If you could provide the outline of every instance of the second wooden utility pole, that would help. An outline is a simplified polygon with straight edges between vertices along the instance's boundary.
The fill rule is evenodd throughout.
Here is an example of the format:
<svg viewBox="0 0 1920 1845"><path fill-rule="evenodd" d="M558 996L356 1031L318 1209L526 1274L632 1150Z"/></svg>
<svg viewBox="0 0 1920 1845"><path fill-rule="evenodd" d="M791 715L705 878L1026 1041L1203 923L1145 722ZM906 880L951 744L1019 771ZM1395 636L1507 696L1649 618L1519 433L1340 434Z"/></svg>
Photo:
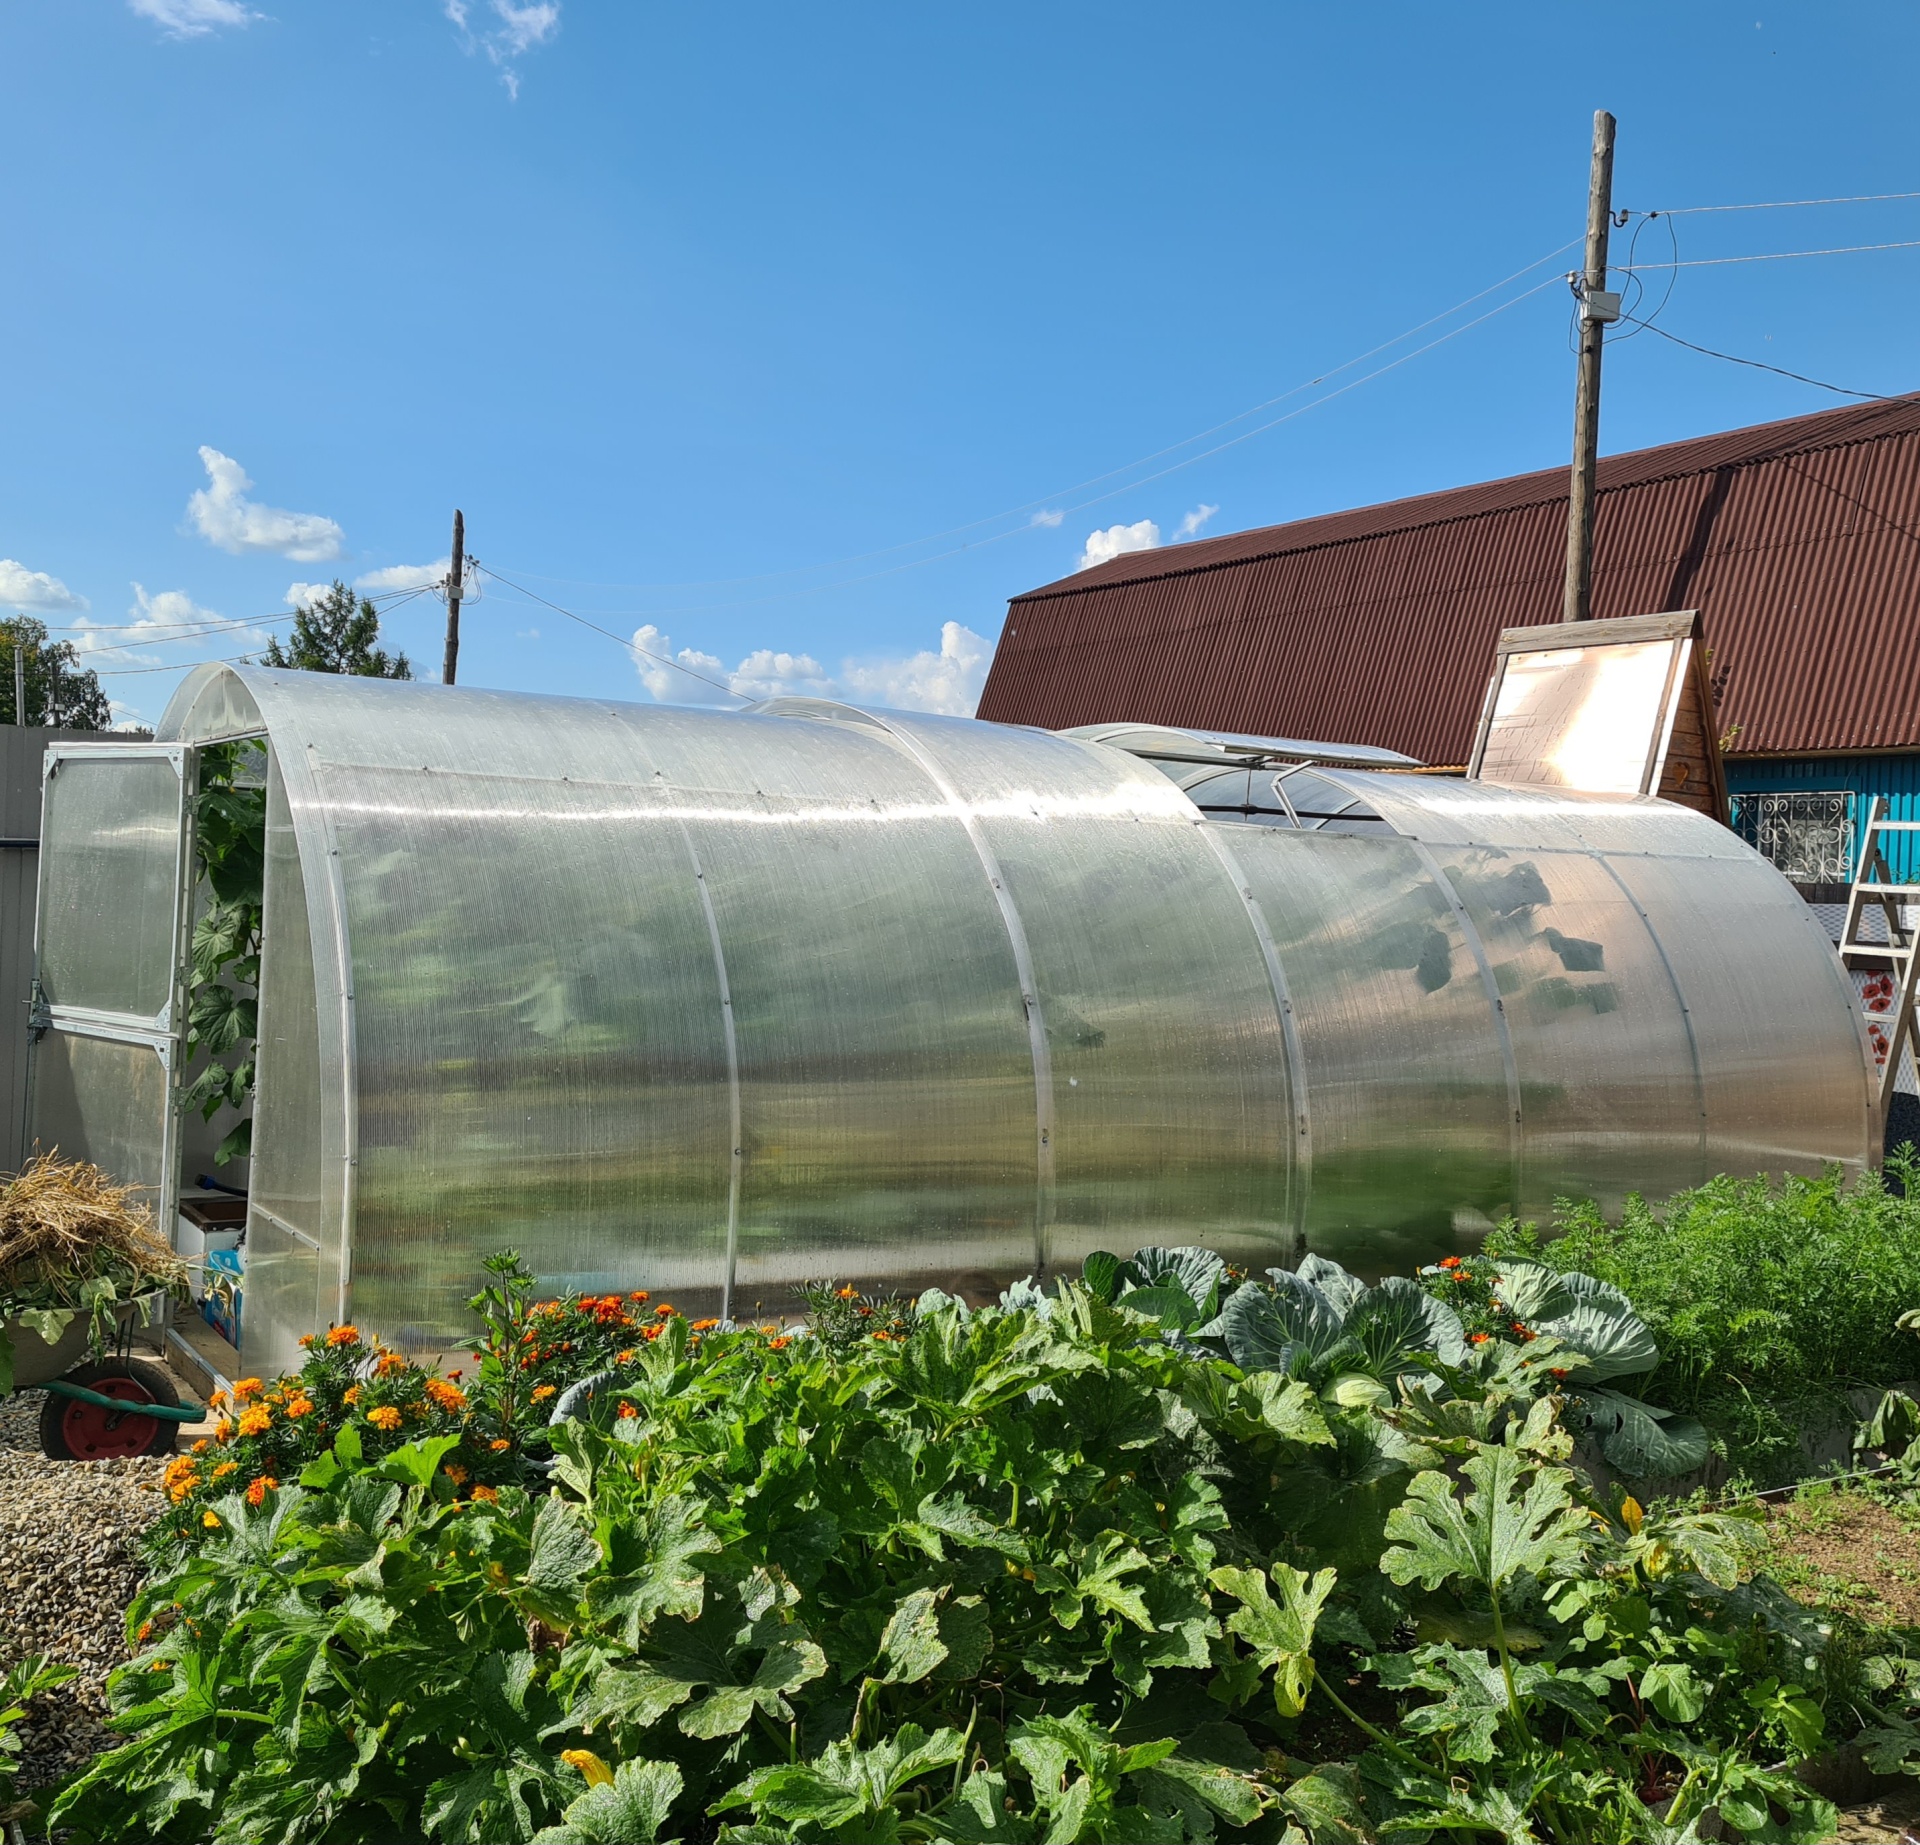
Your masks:
<svg viewBox="0 0 1920 1845"><path fill-rule="evenodd" d="M464 524L462 512L456 508L453 519L450 567L446 581L447 621L442 680L445 685L455 685L459 644L459 618L462 595L464 564Z"/></svg>
<svg viewBox="0 0 1920 1845"><path fill-rule="evenodd" d="M1592 548L1602 352L1605 327L1619 318L1619 296L1607 292L1607 262L1611 209L1611 184L1616 122L1604 109L1594 115L1584 269L1579 284L1580 339L1563 612L1564 622L1590 619Z"/></svg>

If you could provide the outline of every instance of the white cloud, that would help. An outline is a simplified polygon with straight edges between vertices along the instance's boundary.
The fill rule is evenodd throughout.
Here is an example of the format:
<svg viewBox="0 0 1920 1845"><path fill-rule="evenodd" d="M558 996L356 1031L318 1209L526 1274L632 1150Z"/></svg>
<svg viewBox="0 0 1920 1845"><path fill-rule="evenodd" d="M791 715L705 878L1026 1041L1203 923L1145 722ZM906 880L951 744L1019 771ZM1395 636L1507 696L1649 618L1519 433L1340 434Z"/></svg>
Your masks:
<svg viewBox="0 0 1920 1845"><path fill-rule="evenodd" d="M632 641L640 682L657 702L711 704L722 687L753 700L784 696L810 696L957 715L970 715L977 704L991 652L988 641L956 621L943 624L939 649L845 661L835 676L810 654L767 648L752 651L731 670L716 656L690 648L674 649L671 639L652 623L636 629ZM689 671L675 671L669 660Z"/></svg>
<svg viewBox="0 0 1920 1845"><path fill-rule="evenodd" d="M1157 548L1161 542L1160 530L1155 522L1144 519L1130 525L1117 524L1090 534L1076 569L1086 569L1124 554Z"/></svg>
<svg viewBox="0 0 1920 1845"><path fill-rule="evenodd" d="M687 647L674 652L670 638L650 622L636 629L632 637L636 666L643 686L657 702L710 702L708 695L719 687L703 687L693 673L726 685L726 668L720 659ZM676 659L688 672L677 672L667 662Z"/></svg>
<svg viewBox="0 0 1920 1845"><path fill-rule="evenodd" d="M1183 516L1175 536L1177 541L1199 536L1205 526L1219 510L1218 504L1202 503Z"/></svg>
<svg viewBox="0 0 1920 1845"><path fill-rule="evenodd" d="M331 584L297 581L289 585L284 598L288 607L297 610L307 609L320 596L325 594L331 588Z"/></svg>
<svg viewBox="0 0 1920 1845"><path fill-rule="evenodd" d="M84 655L110 650L120 662L157 663L162 656L132 651L144 645L198 642L217 645L214 651L223 653L234 647L262 647L268 637L264 631L232 625L220 613L195 602L184 590L149 591L137 581L131 585L134 597L124 623L108 625L85 620L76 625L75 642Z"/></svg>
<svg viewBox="0 0 1920 1845"><path fill-rule="evenodd" d="M970 717L976 708L992 653L987 640L956 621L947 621L942 627L939 651L922 651L903 657L845 664L844 674L848 691L858 698L896 708Z"/></svg>
<svg viewBox="0 0 1920 1845"><path fill-rule="evenodd" d="M204 444L198 451L211 485L190 495L187 511L194 528L209 542L231 553L270 552L304 562L323 561L341 555L345 535L338 523L322 515L296 513L259 504L244 497L253 484L237 461Z"/></svg>
<svg viewBox="0 0 1920 1845"><path fill-rule="evenodd" d="M511 98L518 99L519 75L514 61L551 41L560 30L561 0L487 0L492 23L481 22L477 30L472 17L474 0L443 0L443 13L460 35L463 50L469 55L481 49L498 71Z"/></svg>
<svg viewBox="0 0 1920 1845"><path fill-rule="evenodd" d="M833 697L836 684L813 656L763 648L750 653L727 678L731 689L746 698L759 699L787 696Z"/></svg>
<svg viewBox="0 0 1920 1845"><path fill-rule="evenodd" d="M207 35L223 27L243 27L261 15L234 0L128 0L133 13L156 23L172 36L184 38Z"/></svg>
<svg viewBox="0 0 1920 1845"><path fill-rule="evenodd" d="M432 564L388 566L368 572L355 579L354 587L362 591L403 590L437 587L443 583L452 567L450 555Z"/></svg>
<svg viewBox="0 0 1920 1845"><path fill-rule="evenodd" d="M57 612L86 610L90 605L86 598L71 590L60 580L46 573L32 570L13 559L0 559L0 605L23 611Z"/></svg>
<svg viewBox="0 0 1920 1845"><path fill-rule="evenodd" d="M1050 529L1057 528L1063 523L1065 516L1064 509L1042 509L1032 513L1029 526Z"/></svg>

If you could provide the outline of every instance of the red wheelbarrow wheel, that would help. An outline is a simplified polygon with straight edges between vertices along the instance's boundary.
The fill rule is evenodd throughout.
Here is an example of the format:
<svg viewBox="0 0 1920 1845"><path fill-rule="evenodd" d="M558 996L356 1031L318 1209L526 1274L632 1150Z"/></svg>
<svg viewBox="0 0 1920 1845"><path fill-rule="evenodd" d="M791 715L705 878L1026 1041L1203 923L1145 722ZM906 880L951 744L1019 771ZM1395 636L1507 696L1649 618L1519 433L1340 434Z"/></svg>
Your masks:
<svg viewBox="0 0 1920 1845"><path fill-rule="evenodd" d="M174 1449L178 1426L175 1422L138 1413L139 1404L179 1405L179 1394L170 1377L161 1368L136 1360L109 1360L75 1367L63 1380L126 1403L127 1410L114 1410L47 1392L41 1413L40 1432L43 1451L51 1459L85 1461L160 1455Z"/></svg>

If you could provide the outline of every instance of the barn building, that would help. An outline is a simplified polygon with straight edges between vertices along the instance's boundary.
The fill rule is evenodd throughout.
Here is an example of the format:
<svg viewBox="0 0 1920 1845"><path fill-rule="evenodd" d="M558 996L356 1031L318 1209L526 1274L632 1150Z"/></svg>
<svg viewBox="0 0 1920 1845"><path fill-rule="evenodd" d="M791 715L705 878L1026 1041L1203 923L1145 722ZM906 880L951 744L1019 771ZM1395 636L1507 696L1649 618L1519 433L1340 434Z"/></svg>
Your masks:
<svg viewBox="0 0 1920 1845"><path fill-rule="evenodd" d="M1110 720L1385 746L1439 768L1465 766L1500 629L1556 621L1562 596L1568 470L1554 469L1119 557L1012 599L978 716L1053 729ZM1893 818L1920 819L1920 393L1607 457L1599 463L1593 613L1599 618L1698 608L1727 758L1732 823L1815 902L1832 903L1851 874L1872 796L1888 797Z"/></svg>

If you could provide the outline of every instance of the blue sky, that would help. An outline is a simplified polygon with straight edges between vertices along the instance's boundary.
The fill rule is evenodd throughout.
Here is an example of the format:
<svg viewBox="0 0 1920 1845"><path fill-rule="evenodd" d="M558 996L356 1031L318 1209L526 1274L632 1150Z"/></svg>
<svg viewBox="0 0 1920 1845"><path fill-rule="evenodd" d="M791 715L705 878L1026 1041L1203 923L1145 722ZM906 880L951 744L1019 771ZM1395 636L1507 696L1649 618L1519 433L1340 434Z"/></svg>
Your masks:
<svg viewBox="0 0 1920 1845"><path fill-rule="evenodd" d="M1573 383L1561 247L1581 231L1591 110L1620 116L1616 203L1639 210L1920 191L1911 102L1920 19L1908 5L1608 6L666 5L586 0L14 0L1 12L0 363L0 599L79 637L127 717L154 718L185 663L237 654L284 627L290 590L338 576L394 593L434 572L457 503L488 579L463 621L463 682L725 703L723 693L529 599L527 590L747 694L810 687L902 704L969 710L1010 594L1073 571L1088 550L1247 527L1564 461ZM1660 324L1681 337L1868 392L1913 389L1920 249L1683 269ZM1848 401L1642 336L1609 353L1601 446L1613 451ZM1683 259L1920 240L1918 200L1678 217ZM437 675L442 608L425 594L391 606L388 635ZM1518 280L1345 372L1332 369L1524 269ZM1196 442L1185 440L1320 376L1326 381ZM1640 234L1641 259L1670 256L1659 220Z"/></svg>

